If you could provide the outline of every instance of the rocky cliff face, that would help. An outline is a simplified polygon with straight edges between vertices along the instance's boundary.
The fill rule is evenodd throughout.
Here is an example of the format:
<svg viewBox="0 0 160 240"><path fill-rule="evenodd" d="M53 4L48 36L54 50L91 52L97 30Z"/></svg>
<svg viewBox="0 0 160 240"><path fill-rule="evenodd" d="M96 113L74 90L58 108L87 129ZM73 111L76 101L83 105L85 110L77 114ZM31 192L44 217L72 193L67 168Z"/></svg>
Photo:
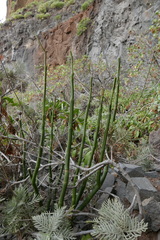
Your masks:
<svg viewBox="0 0 160 240"><path fill-rule="evenodd" d="M136 41L136 35L144 34L151 24L155 11L160 8L160 0L95 0L86 11L81 11L81 5L84 1L76 1L75 5L71 5L60 10L50 10L50 17L46 19L37 19L34 14L28 18L6 22L0 32L0 52L4 57L4 62L7 67L12 68L16 66L22 66L27 76L28 75L34 77L35 70L35 66L41 64L43 60L43 54L41 49L38 45L36 36L38 36L47 50L48 52L48 64L54 66L65 63L69 51L72 51L75 56L78 57L84 54L88 54L94 62L99 58L100 54L104 60L109 63L113 62L120 54L125 62L126 48ZM86 17L90 17L91 21L86 31L81 36L77 36L77 25L81 19ZM16 10L32 0L24 1L17 0L15 6ZM61 21L54 19L57 14L62 16ZM8 15L10 11L11 0L8 0Z"/></svg>
<svg viewBox="0 0 160 240"><path fill-rule="evenodd" d="M91 44L88 49L89 54L92 59L96 59L101 53L105 59L109 61L116 58L120 55L123 55L125 58L126 46L134 43L137 35L144 34L151 24L155 11L159 9L160 5L160 2L155 0L125 0L127 1L119 0L115 0L111 1L109 0L101 1L101 5L98 14L95 19L95 26L90 41Z"/></svg>

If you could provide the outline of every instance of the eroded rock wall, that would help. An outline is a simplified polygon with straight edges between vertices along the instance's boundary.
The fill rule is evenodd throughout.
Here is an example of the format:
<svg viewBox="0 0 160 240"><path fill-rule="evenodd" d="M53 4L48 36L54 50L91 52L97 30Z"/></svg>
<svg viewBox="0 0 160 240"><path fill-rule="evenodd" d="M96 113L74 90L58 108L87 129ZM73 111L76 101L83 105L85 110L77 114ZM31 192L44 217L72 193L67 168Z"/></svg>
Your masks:
<svg viewBox="0 0 160 240"><path fill-rule="evenodd" d="M98 14L95 19L94 30L90 40L90 44L88 50L89 54L91 58L96 60L101 53L104 59L106 59L109 63L120 55L125 59L126 51L126 47L132 44L136 41L136 36L145 34L146 30L148 30L152 22L152 20L155 15L156 10L160 9L160 1L154 0L102 0L100 8Z"/></svg>
<svg viewBox="0 0 160 240"><path fill-rule="evenodd" d="M47 19L39 20L34 16L30 18L14 21L4 24L4 25L0 32L0 52L4 57L4 62L7 67L11 68L22 65L27 75L34 77L35 70L35 66L42 64L43 58L43 54L41 49L38 45L36 36L38 36L48 51L48 64L55 66L64 63L71 49L75 57L78 57L84 54L88 54L94 62L101 56L109 64L117 59L117 57L121 55L124 62L126 61L126 50L128 46L136 41L136 35L144 34L151 24L156 10L160 9L160 0L95 0L91 6L85 11L81 11L81 4L85 1L81 0L75 2L75 4L58 11L54 10L50 12L51 16ZM77 36L77 25L82 18L88 17L92 20L87 29L81 36ZM56 14L60 14L62 18L61 22L55 19ZM28 2L26 1L17 1L17 7ZM11 0L8 0L8 4L10 4Z"/></svg>
<svg viewBox="0 0 160 240"><path fill-rule="evenodd" d="M4 62L7 68L13 68L17 66L23 68L24 72L28 75L34 77L35 72L35 68L43 63L43 52L37 41L37 36L41 41L43 45L46 49L48 53L48 65L56 66L65 63L67 57L72 50L76 57L86 53L86 48L85 46L88 42L88 38L86 34L82 34L79 38L77 35L77 25L82 18L88 17L93 19L97 13L98 8L99 4L98 1L93 4L85 11L74 11L80 6L80 2L68 8L64 8L58 11L54 10L51 13L51 17L47 19L43 20L38 20L35 16L28 19L18 20L14 21L6 22L0 32L1 42L0 47L0 51L4 58ZM55 20L55 16L60 13L63 17L61 22ZM90 33L91 31L90 27L87 32Z"/></svg>

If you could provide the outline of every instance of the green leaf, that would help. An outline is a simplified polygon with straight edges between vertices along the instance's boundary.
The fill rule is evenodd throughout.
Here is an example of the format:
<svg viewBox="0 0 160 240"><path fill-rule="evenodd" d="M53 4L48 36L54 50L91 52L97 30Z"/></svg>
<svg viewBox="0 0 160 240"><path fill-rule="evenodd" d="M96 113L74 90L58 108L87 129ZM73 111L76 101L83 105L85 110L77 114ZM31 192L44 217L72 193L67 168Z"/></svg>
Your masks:
<svg viewBox="0 0 160 240"><path fill-rule="evenodd" d="M90 160L90 159L92 152L93 151L90 151L86 153L84 157L84 166L87 166Z"/></svg>

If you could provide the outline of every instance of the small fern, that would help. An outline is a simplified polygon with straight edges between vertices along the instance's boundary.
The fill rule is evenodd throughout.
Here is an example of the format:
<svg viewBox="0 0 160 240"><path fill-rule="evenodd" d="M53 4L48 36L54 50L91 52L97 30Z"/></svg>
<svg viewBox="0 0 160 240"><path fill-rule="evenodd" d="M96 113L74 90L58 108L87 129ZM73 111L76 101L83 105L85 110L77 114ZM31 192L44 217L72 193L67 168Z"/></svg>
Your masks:
<svg viewBox="0 0 160 240"><path fill-rule="evenodd" d="M65 207L61 208L57 208L53 213L46 212L36 216L32 217L35 228L36 228L40 231L39 232L37 235L37 240L67 240L74 239L69 222L65 216Z"/></svg>
<svg viewBox="0 0 160 240"><path fill-rule="evenodd" d="M94 219L93 222L93 230L92 235L97 237L98 239L103 240L136 240L138 236L141 236L141 233L146 231L147 229L147 223L144 223L144 221L139 221L137 217L133 218L130 215L128 210L125 210L124 206L121 203L118 199L114 199L116 200L108 200L107 202L103 203L101 209L98 211L100 216L99 217Z"/></svg>

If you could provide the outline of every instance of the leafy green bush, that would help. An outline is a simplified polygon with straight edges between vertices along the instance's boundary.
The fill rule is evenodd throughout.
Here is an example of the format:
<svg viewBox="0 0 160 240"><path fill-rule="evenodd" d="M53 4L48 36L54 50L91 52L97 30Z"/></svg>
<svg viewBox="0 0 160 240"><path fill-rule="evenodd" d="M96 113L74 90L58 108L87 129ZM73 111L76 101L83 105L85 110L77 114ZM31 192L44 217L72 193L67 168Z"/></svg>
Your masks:
<svg viewBox="0 0 160 240"><path fill-rule="evenodd" d="M61 20L62 16L61 15L57 15L53 18L55 18L55 20Z"/></svg>
<svg viewBox="0 0 160 240"><path fill-rule="evenodd" d="M14 19L16 20L17 19L23 19L24 17L24 15L23 14L19 14L15 13L11 16L11 19L15 20Z"/></svg>
<svg viewBox="0 0 160 240"><path fill-rule="evenodd" d="M119 103L121 107L121 113L124 113L126 110L125 118L121 115L118 120L122 124L121 127L125 127L125 129L129 130L133 138L137 139L135 138L141 137L145 135L149 135L149 134L152 130L156 130L158 128L159 116L160 109L159 108L160 101L159 96L160 85L158 84L156 90L155 87L144 90L142 95L141 90L132 93L131 92L127 99L126 97L125 99L121 96L119 100Z"/></svg>
<svg viewBox="0 0 160 240"><path fill-rule="evenodd" d="M66 6L69 6L75 4L75 0L66 0L65 3Z"/></svg>
<svg viewBox="0 0 160 240"><path fill-rule="evenodd" d="M45 19L51 16L50 15L49 13L38 13L40 14L36 14L36 18L39 19Z"/></svg>
<svg viewBox="0 0 160 240"><path fill-rule="evenodd" d="M79 36L83 34L87 29L88 24L90 23L90 19L88 17L83 19L78 23L77 28L77 35Z"/></svg>
<svg viewBox="0 0 160 240"><path fill-rule="evenodd" d="M81 6L81 8L84 12L94 0L89 0L85 1Z"/></svg>
<svg viewBox="0 0 160 240"><path fill-rule="evenodd" d="M38 5L40 3L38 1L34 1L28 4L27 5L26 7L27 9L32 8Z"/></svg>
<svg viewBox="0 0 160 240"><path fill-rule="evenodd" d="M24 18L28 18L28 17L32 16L33 13L30 11L29 11L24 14Z"/></svg>
<svg viewBox="0 0 160 240"><path fill-rule="evenodd" d="M38 10L36 10L40 13L45 13L43 14L47 13L50 7L50 3L49 2L45 2L40 4L39 3Z"/></svg>
<svg viewBox="0 0 160 240"><path fill-rule="evenodd" d="M60 9L64 7L65 3L60 1L56 1L54 2L49 6L52 8Z"/></svg>
<svg viewBox="0 0 160 240"><path fill-rule="evenodd" d="M118 116L113 127L114 129L114 133L112 137L109 141L113 148L114 153L114 157L119 158L118 156L120 156L131 161L139 158L139 164L143 163L142 162L142 157L144 158L144 154L143 156L140 157L139 152L140 143L144 140L148 143L148 137L151 131L158 129L159 125L160 117L159 118L160 108L159 110L160 101L159 96L160 84L157 84L156 87L154 86L142 90L130 91L129 93L128 89L122 88L120 90L119 101ZM110 93L108 91L107 95ZM142 154L142 149L140 151Z"/></svg>

